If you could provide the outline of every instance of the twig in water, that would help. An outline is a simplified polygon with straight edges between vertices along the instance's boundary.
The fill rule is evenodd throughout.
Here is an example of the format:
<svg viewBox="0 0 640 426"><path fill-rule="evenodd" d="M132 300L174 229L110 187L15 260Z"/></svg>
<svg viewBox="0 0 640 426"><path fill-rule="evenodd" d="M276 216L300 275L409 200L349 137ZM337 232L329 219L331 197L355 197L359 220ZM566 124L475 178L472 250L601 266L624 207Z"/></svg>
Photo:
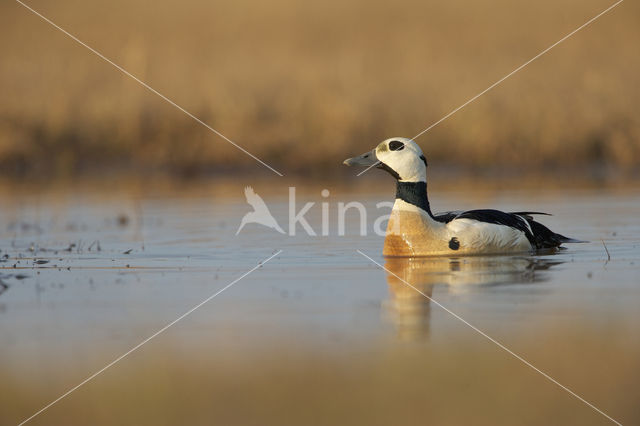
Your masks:
<svg viewBox="0 0 640 426"><path fill-rule="evenodd" d="M605 250L608 258L607 257L607 261L608 263L611 259L611 257L607 247L603 239L601 240Z"/></svg>

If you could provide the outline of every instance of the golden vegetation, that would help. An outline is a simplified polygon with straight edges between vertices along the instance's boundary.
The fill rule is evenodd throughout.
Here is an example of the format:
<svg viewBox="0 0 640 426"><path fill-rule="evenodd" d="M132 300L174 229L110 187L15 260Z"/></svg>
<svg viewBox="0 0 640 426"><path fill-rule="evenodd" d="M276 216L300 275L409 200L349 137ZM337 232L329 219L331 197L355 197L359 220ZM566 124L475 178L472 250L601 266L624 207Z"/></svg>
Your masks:
<svg viewBox="0 0 640 426"><path fill-rule="evenodd" d="M496 0L482 2L363 1L300 2L289 0L272 2L240 1L118 1L110 2L30 2L33 7L259 157L288 174L297 172L335 174L343 158L370 148L392 134L411 137L613 3L608 1L535 2ZM41 20L15 2L0 5L3 56L0 66L0 172L6 175L36 177L102 173L163 171L190 175L260 167L254 161ZM432 162L470 169L511 167L545 172L569 169L582 175L607 169L636 172L640 161L640 133L637 41L640 37L639 5L626 1L612 11L419 139Z"/></svg>

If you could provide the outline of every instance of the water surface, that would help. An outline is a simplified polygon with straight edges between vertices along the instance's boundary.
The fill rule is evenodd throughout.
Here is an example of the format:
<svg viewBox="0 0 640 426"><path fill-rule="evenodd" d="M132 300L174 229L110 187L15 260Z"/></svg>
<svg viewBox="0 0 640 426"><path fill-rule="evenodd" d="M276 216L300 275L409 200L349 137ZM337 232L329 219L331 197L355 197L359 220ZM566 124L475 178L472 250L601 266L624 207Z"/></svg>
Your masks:
<svg viewBox="0 0 640 426"><path fill-rule="evenodd" d="M623 424L640 423L640 286L637 273L640 260L640 199L638 190L592 190L436 192L431 194L433 209L491 208L547 211L555 215L540 220L565 235L590 241L553 254L533 255L387 260L381 257L383 238L372 232L374 217L389 211L375 205L389 200L392 189L333 188L325 199L317 188L299 188L296 209L309 201L316 203L306 217L319 235L322 228L321 202L329 203L329 236L307 236L299 226L294 237L252 223L235 236L241 217L252 209L244 201L242 184L220 191L208 188L180 191L67 191L8 197L0 212L2 262L0 296L0 376L8 395L0 401L0 424L18 423L273 254L281 253L108 370L31 421L35 424L173 424L186 421L207 424L333 424L338 423L473 424L606 424L609 420L520 362L437 304L445 307L541 369ZM369 214L368 235L361 237L356 211L347 214L346 236L337 235L337 202L363 201ZM285 231L288 215L287 188L255 186ZM392 275L358 253L358 249L386 267Z"/></svg>

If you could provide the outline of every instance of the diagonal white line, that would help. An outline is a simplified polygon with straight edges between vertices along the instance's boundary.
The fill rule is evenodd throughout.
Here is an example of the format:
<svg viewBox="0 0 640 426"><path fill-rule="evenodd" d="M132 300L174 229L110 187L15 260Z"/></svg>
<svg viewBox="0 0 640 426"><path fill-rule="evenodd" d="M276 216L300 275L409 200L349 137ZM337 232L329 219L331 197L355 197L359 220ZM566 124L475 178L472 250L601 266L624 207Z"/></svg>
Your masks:
<svg viewBox="0 0 640 426"><path fill-rule="evenodd" d="M282 177L284 175L266 163L212 127L178 104L129 72L114 62L67 31L20 0L15 1L24 7L57 29L79 44L86 48L127 76L131 78L147 89L161 98L206 128L231 144L241 151L272 171L276 174Z"/></svg>
<svg viewBox="0 0 640 426"><path fill-rule="evenodd" d="M545 54L549 51L575 34L624 1L625 0L620 0L595 16L579 27L574 30L521 65L491 85L487 88L464 103L416 135L413 139L416 139L449 117L498 85L531 63Z"/></svg>
<svg viewBox="0 0 640 426"><path fill-rule="evenodd" d="M621 426L621 423L614 419L598 408L547 374L536 367L528 361L505 346L501 343L473 325L446 307L394 273L361 251L355 250L360 254L381 268L394 276L411 288L426 298L431 302L438 306L469 327L511 355L540 374L548 380L555 384L614 423Z"/></svg>
<svg viewBox="0 0 640 426"><path fill-rule="evenodd" d="M448 118L474 101L516 73L551 50L552 49L566 40L617 6L625 0L618 0L618 1L574 30L521 65L497 81L450 112L440 119L429 126L413 137L414 140L421 136L443 121ZM378 164L374 164L356 175L359 176Z"/></svg>
<svg viewBox="0 0 640 426"><path fill-rule="evenodd" d="M214 298L275 257L283 251L279 250L275 254L260 262L255 266L227 285L187 311L183 314L151 335L135 346L78 384L45 406L29 417L22 421L19 425L20 426L28 422L70 394L130 354L138 349L145 344L177 323Z"/></svg>
<svg viewBox="0 0 640 426"><path fill-rule="evenodd" d="M372 168L376 166L381 163L380 161L376 161L376 162L365 169L356 175L358 177L366 172Z"/></svg>

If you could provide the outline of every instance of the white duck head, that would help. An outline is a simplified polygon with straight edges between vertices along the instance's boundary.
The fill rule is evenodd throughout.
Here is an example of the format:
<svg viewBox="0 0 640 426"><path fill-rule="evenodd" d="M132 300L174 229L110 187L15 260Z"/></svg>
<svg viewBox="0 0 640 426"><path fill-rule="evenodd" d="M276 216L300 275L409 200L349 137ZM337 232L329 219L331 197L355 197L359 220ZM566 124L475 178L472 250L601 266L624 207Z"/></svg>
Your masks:
<svg viewBox="0 0 640 426"><path fill-rule="evenodd" d="M427 162L420 147L412 140L404 137L394 137L381 142L378 146L371 151L356 157L350 158L344 161L344 164L351 166L373 166L385 170L401 182L426 182L426 172Z"/></svg>

